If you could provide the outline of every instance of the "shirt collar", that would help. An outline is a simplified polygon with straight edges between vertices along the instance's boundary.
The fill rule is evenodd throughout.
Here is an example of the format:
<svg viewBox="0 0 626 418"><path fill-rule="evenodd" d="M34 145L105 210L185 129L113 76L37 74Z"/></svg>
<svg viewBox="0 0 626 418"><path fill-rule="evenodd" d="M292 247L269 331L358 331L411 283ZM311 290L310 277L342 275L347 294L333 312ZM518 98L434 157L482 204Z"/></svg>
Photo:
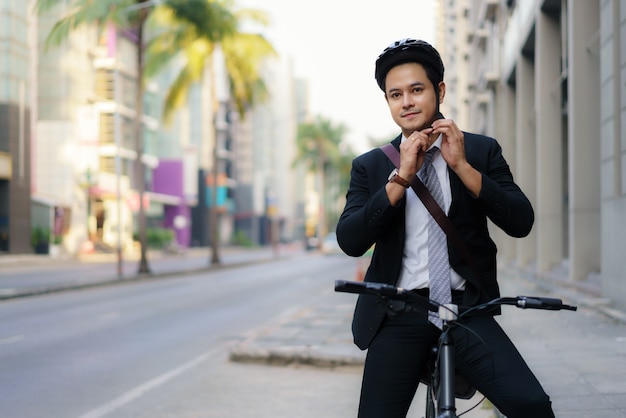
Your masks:
<svg viewBox="0 0 626 418"><path fill-rule="evenodd" d="M427 151L433 148L434 147L441 149L442 139L442 135L440 134L437 138L431 145L431 146ZM407 138L403 133L402 136L401 142L403 142L408 139Z"/></svg>
<svg viewBox="0 0 626 418"><path fill-rule="evenodd" d="M429 149L429 150L433 148L433 147L437 147L437 148L441 149L442 140L442 136L441 133L433 143Z"/></svg>

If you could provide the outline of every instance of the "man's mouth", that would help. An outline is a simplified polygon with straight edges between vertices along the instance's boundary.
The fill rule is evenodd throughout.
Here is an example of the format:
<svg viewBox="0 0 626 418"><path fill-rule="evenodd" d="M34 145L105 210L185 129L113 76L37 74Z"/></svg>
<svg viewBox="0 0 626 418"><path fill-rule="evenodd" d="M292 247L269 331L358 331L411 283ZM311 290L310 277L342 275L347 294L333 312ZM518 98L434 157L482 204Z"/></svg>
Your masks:
<svg viewBox="0 0 626 418"><path fill-rule="evenodd" d="M405 118L411 118L418 115L421 112L415 111L409 111L411 112L406 112L402 114L402 117Z"/></svg>

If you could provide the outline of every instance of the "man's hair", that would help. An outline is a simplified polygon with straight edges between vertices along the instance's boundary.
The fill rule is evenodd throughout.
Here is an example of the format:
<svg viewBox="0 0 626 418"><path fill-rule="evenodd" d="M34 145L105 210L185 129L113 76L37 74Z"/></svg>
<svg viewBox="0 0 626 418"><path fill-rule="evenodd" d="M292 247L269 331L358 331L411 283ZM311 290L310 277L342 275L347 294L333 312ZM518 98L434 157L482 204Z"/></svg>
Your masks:
<svg viewBox="0 0 626 418"><path fill-rule="evenodd" d="M379 87L385 92L385 82L387 74L393 67L407 63L417 63L423 66L427 76L433 85L438 95L438 84L443 81L444 73L444 66L439 53L433 46L422 40L418 40L406 38L395 42L388 46L377 58L375 68L375 78Z"/></svg>

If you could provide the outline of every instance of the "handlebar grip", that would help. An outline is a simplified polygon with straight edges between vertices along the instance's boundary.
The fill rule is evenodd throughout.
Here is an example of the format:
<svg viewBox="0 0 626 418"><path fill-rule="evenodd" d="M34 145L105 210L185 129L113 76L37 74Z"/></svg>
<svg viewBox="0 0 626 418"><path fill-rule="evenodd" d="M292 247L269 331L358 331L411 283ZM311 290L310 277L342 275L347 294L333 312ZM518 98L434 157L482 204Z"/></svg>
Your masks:
<svg viewBox="0 0 626 418"><path fill-rule="evenodd" d="M527 309L528 308L533 309L556 310L577 310L577 307L563 304L561 299L542 297L518 296L516 306L523 309Z"/></svg>
<svg viewBox="0 0 626 418"><path fill-rule="evenodd" d="M340 292L362 294L368 294L391 299L405 301L433 312L439 312L439 304L430 301L428 297L417 294L402 288L387 284L376 282L357 282L351 281L335 280L335 291Z"/></svg>
<svg viewBox="0 0 626 418"><path fill-rule="evenodd" d="M359 294L364 292L364 286L359 282L353 282L341 280L335 280L335 292L354 293Z"/></svg>
<svg viewBox="0 0 626 418"><path fill-rule="evenodd" d="M352 281L336 280L335 283L335 291L340 292L362 294L374 294L382 296L392 297L396 298L404 294L404 290L387 284L374 282L356 282Z"/></svg>

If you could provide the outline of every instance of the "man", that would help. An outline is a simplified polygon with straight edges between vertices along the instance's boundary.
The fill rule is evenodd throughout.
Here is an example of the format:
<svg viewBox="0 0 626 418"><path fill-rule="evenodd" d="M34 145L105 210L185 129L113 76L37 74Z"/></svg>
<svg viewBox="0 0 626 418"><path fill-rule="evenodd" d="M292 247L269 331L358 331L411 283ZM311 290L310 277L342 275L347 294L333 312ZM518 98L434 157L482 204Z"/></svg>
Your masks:
<svg viewBox="0 0 626 418"><path fill-rule="evenodd" d="M356 158L353 162L346 204L337 226L338 241L345 254L359 257L373 244L377 244L364 281L387 283L427 295L442 282L443 298L465 306L473 306L499 296L496 274L496 248L488 233L487 218L512 237L525 237L530 231L535 220L531 204L515 182L498 144L494 139L461 131L453 120L445 119L438 109L445 96L444 67L438 52L427 42L404 38L387 47L376 61L375 78L383 92L393 119L403 132L391 143L401 153L398 170L381 149L374 149ZM416 390L431 347L440 335L441 324L424 312L405 312L391 316L375 297L362 295L358 299L353 321L354 342L363 350L368 349L362 382L359 416L383 418L405 417ZM549 398L512 343L490 314L468 319L465 328L457 327L452 330L456 343L457 370L509 418L522 417L554 417ZM461 253L433 225L430 214L409 185L416 175L438 181L442 208L456 228L467 247L473 262L467 263ZM436 236L441 236L442 251L436 252ZM424 180L434 196L430 181Z"/></svg>

